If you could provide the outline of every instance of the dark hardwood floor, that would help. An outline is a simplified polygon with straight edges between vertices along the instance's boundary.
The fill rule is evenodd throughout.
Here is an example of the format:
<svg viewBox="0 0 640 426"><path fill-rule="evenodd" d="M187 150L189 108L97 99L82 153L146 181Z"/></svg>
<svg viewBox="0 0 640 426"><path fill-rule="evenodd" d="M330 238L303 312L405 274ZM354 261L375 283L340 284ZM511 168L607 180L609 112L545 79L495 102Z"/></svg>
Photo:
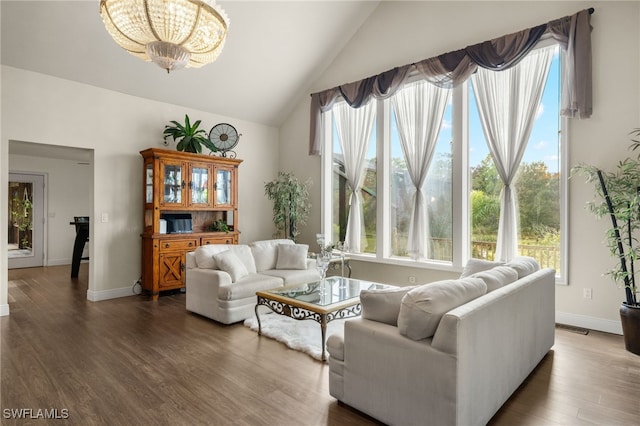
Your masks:
<svg viewBox="0 0 640 426"><path fill-rule="evenodd" d="M185 294L164 295L156 302L137 296L94 303L86 300L87 270L83 264L79 279L71 280L69 266L9 270L9 294L10 316L0 318L1 336L1 406L0 421L4 424L135 425L358 425L376 424L373 420L336 402L328 393L328 366L268 338L260 337L240 324L225 326L185 311ZM622 337L595 332L584 335L557 328L555 347L490 422L494 425L584 425L640 424L640 357L624 352ZM42 409L68 419L59 420L29 419L8 419L11 409L36 418Z"/></svg>

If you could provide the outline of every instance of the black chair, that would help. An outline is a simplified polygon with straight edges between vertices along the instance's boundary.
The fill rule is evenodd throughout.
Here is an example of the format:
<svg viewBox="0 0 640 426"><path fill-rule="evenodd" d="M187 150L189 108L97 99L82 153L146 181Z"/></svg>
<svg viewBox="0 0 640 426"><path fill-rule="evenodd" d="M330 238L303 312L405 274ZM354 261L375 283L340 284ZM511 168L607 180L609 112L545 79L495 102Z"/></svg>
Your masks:
<svg viewBox="0 0 640 426"><path fill-rule="evenodd" d="M81 260L88 260L90 257L82 257L82 255L86 242L89 241L89 217L85 216L80 217L74 217L74 221L69 224L75 225L76 230L76 234L73 251L71 277L76 279L78 276Z"/></svg>

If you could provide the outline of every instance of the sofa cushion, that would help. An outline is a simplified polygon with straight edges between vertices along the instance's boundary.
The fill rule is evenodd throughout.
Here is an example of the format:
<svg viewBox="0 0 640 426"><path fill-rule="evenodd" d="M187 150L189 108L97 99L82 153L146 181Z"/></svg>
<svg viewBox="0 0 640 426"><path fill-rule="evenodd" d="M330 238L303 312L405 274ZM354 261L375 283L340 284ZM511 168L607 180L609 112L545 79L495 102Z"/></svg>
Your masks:
<svg viewBox="0 0 640 426"><path fill-rule="evenodd" d="M513 268L506 266L498 266L486 271L478 272L469 276L472 278L481 278L487 286L487 292L490 292L505 285L510 284L518 280L518 272Z"/></svg>
<svg viewBox="0 0 640 426"><path fill-rule="evenodd" d="M362 308L362 318L397 326L398 317L403 297L416 286L408 286L406 287L391 287L379 289L367 290L360 291L360 300Z"/></svg>
<svg viewBox="0 0 640 426"><path fill-rule="evenodd" d="M251 298L254 305L256 301L256 292L281 287L283 286L283 281L276 277L271 277L255 273L257 274L250 274L240 279L235 283L231 284L221 285L218 290L218 298L221 300L236 300L246 298Z"/></svg>
<svg viewBox="0 0 640 426"><path fill-rule="evenodd" d="M231 250L228 250L223 252L215 254L213 257L215 261L218 268L223 271L229 274L233 283L237 282L240 279L248 275L249 273L240 258Z"/></svg>
<svg viewBox="0 0 640 426"><path fill-rule="evenodd" d="M299 270L303 269L307 269L307 263L308 245L304 244L279 244L277 247L277 256L276 269L282 270L283 269Z"/></svg>
<svg viewBox="0 0 640 426"><path fill-rule="evenodd" d="M479 272L485 271L494 268L494 267L504 265L504 263L502 262L471 258L469 259L462 272L460 278L465 278Z"/></svg>
<svg viewBox="0 0 640 426"><path fill-rule="evenodd" d="M308 283L312 282L316 282L320 280L320 274L316 268L310 268L312 269L298 270L280 270L276 269L263 271L259 274L267 275L279 278L284 281L284 285L292 285Z"/></svg>
<svg viewBox="0 0 640 426"><path fill-rule="evenodd" d="M450 310L485 294L487 290L487 286L481 278L465 278L456 280L445 280L419 286L411 290L403 297L398 319L398 328L400 333L414 340L421 340L434 335L442 316Z"/></svg>
<svg viewBox="0 0 640 426"><path fill-rule="evenodd" d="M518 278L522 278L527 276L539 270L540 266L538 262L534 259L535 258L523 256L513 257L513 259L505 265L514 268L518 273Z"/></svg>
<svg viewBox="0 0 640 426"><path fill-rule="evenodd" d="M231 247L230 246L230 250L240 259L247 270L248 273L256 273L256 267L253 255L251 249L246 245L236 245Z"/></svg>
<svg viewBox="0 0 640 426"><path fill-rule="evenodd" d="M293 240L285 239L274 239L272 240L267 240L252 242L249 245L254 257L257 272L261 272L267 270L275 269L277 261L277 247L281 244L294 244Z"/></svg>
<svg viewBox="0 0 640 426"><path fill-rule="evenodd" d="M208 245L199 246L194 252L196 263L198 268L207 269L218 269L212 255L225 251L229 250L230 245L222 244L210 244Z"/></svg>

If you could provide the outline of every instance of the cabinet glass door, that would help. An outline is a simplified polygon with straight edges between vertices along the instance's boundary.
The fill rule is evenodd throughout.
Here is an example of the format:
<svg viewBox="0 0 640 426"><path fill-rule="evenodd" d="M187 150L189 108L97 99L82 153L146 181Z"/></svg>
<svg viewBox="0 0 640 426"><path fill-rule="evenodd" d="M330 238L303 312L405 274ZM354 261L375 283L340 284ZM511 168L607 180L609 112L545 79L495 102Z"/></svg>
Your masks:
<svg viewBox="0 0 640 426"><path fill-rule="evenodd" d="M182 190L183 186L182 169L182 164L163 163L164 172L163 193L163 204L182 204Z"/></svg>
<svg viewBox="0 0 640 426"><path fill-rule="evenodd" d="M145 169L145 203L153 203L153 163L147 163Z"/></svg>
<svg viewBox="0 0 640 426"><path fill-rule="evenodd" d="M191 204L208 204L209 200L208 188L209 176L209 168L205 167L193 166L191 169Z"/></svg>
<svg viewBox="0 0 640 426"><path fill-rule="evenodd" d="M216 205L230 205L232 202L231 198L232 194L231 189L232 184L231 183L231 170L223 169L216 169Z"/></svg>

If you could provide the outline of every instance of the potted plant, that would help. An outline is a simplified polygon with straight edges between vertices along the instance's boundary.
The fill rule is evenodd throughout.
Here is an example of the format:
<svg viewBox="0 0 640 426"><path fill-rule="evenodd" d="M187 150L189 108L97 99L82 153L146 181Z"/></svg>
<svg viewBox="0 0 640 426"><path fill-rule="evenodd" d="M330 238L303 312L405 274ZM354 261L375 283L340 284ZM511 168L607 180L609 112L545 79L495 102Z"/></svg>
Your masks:
<svg viewBox="0 0 640 426"><path fill-rule="evenodd" d="M277 230L274 236L282 235L286 238L296 241L296 239L299 234L299 226L305 224L309 214L310 208L309 195L308 188L312 181L300 182L293 173L279 172L278 177L274 180L265 184L265 195L274 202L273 209L273 220Z"/></svg>
<svg viewBox="0 0 640 426"><path fill-rule="evenodd" d="M607 242L611 255L618 258L618 262L615 267L608 272L616 283L625 288L625 301L621 303L620 312L621 320L626 349L635 354L640 355L640 304L638 300L638 287L635 280L636 263L640 258L640 247L636 241L637 233L640 228L640 155L634 158L627 158L618 163L616 171L612 172L607 172L591 165L580 164L572 169L572 174L580 174L586 177L587 181L594 184L597 200L588 203L588 207L597 217L610 216L612 226L607 231ZM630 149L635 150L640 147L640 141L632 140ZM640 128L632 130L631 135L640 136Z"/></svg>
<svg viewBox="0 0 640 426"><path fill-rule="evenodd" d="M229 226L224 219L219 219L215 221L208 227L209 232L210 231L217 232L223 232L228 233L230 232L230 228Z"/></svg>
<svg viewBox="0 0 640 426"><path fill-rule="evenodd" d="M208 135L204 129L199 129L202 120L197 120L195 123L191 124L188 115L185 115L185 120L184 124L179 123L176 121L171 121L172 126L166 125L163 133L165 138L165 139L170 136L177 142L176 149L180 151L195 153L202 153L202 144L212 152L216 152L217 150L213 143L208 139Z"/></svg>

